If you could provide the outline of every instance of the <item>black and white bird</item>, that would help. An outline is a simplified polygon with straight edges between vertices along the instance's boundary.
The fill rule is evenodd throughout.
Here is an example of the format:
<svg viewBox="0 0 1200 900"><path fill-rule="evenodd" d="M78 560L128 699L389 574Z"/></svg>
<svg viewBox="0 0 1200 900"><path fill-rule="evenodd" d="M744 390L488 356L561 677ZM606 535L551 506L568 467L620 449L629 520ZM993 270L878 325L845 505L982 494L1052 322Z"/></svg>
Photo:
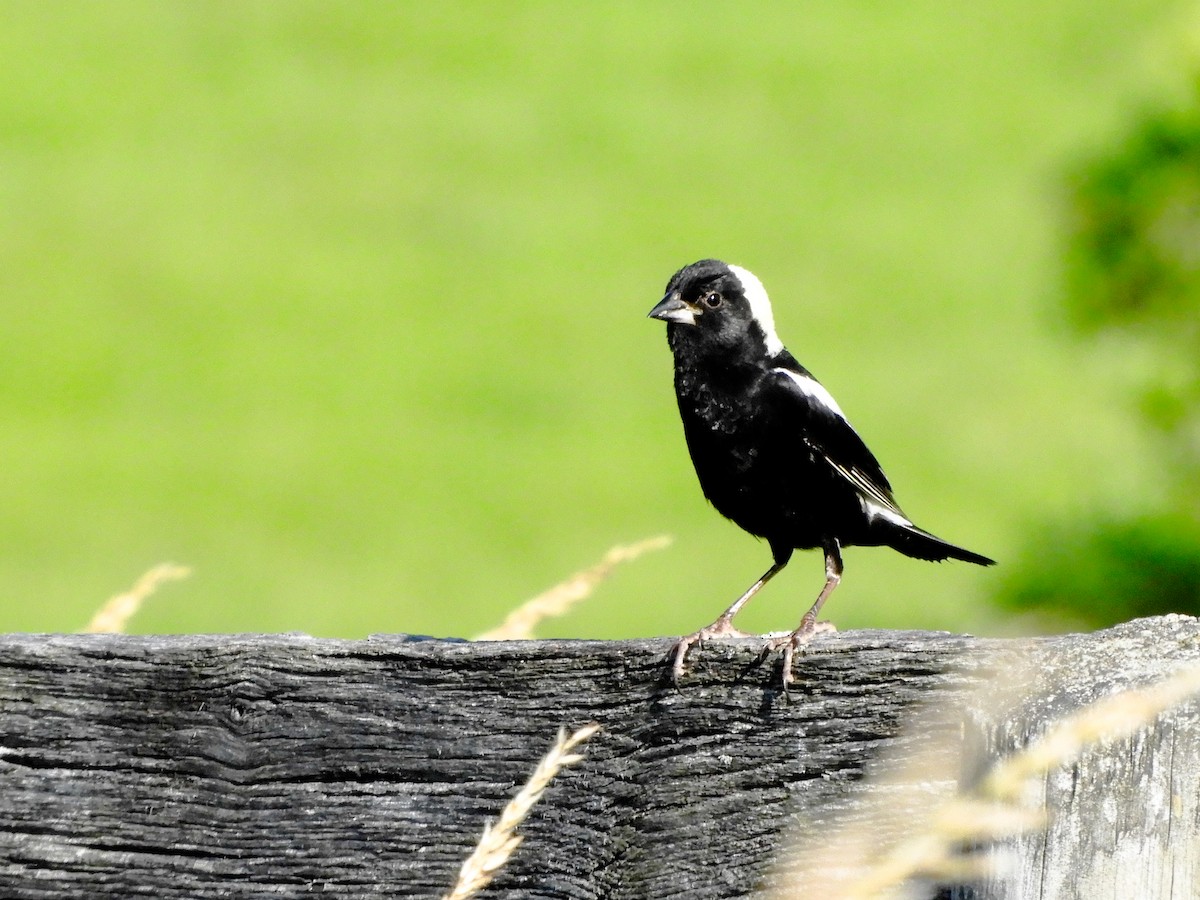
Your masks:
<svg viewBox="0 0 1200 900"><path fill-rule="evenodd" d="M880 464L855 431L830 393L792 356L776 334L770 302L761 281L746 269L708 258L680 269L669 281L664 298L648 314L667 323L667 338L674 357L674 382L686 443L704 494L718 511L749 533L767 539L774 564L710 625L680 640L674 649L672 673L676 683L682 674L687 650L698 642L720 636L748 636L733 627L734 615L789 562L794 550L820 548L824 551L826 578L823 589L794 632L767 645L783 649L783 681L785 690L791 681L794 654L820 629L816 617L843 574L842 546L888 546L908 556L933 562L953 558L981 565L994 565L994 560L950 543L916 526L899 507Z"/></svg>

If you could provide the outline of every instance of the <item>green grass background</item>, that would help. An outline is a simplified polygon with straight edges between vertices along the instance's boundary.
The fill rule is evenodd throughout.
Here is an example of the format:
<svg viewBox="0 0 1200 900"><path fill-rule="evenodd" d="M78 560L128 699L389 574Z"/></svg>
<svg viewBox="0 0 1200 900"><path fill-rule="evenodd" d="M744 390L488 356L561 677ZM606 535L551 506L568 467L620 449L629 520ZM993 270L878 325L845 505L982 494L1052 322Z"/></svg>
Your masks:
<svg viewBox="0 0 1200 900"><path fill-rule="evenodd" d="M688 462L674 405L663 325L644 319L676 267L711 254L752 268L771 291L783 340L829 387L884 464L907 511L929 529L1001 560L1012 559L1031 523L1130 504L1160 489L1153 459L1126 412L1140 360L1123 346L1074 344L1059 316L1059 178L1067 166L1111 140L1131 113L1173 88L1190 6L1164 2L805 3L110 3L11 2L0 10L0 592L0 629L75 630L104 599L164 559L194 566L191 580L164 588L133 623L134 631L301 631L342 637L394 631L467 636L497 623L509 608L621 543L663 532L677 536L672 548L626 566L583 607L544 628L545 635L611 637L682 633L707 622L769 564L769 551L705 506ZM846 580L826 610L839 625L1012 631L987 600L997 574L957 563L934 567L880 549L849 549ZM739 621L758 630L792 628L822 583L821 560L803 553Z"/></svg>

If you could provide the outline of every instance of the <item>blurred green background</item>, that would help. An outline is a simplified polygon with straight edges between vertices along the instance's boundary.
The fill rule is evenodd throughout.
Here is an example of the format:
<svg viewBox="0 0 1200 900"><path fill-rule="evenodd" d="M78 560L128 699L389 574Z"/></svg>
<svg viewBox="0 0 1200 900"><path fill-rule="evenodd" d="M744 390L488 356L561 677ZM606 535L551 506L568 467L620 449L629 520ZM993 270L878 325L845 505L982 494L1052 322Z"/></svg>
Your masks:
<svg viewBox="0 0 1200 900"><path fill-rule="evenodd" d="M136 632L291 631L350 637L385 631L467 636L495 625L510 608L622 543L669 532L675 545L625 566L587 604L542 629L547 636L621 637L684 633L708 622L769 564L769 551L705 506L682 442L662 324L644 319L676 267L712 255L756 271L773 295L778 329L791 350L829 387L885 466L907 511L926 528L1000 560L1005 570L921 563L881 549L849 549L846 579L826 611L842 627L912 627L1002 633L1055 626L996 603L1004 585L1039 564L1029 540L1044 524L1131 513L1170 492L1152 437L1131 412L1156 355L1123 334L1079 341L1063 309L1064 210L1072 167L1121 138L1135 112L1181 94L1194 7L1171 2L691 4L488 4L174 3L117 1L100 4L9 2L0 13L0 282L5 312L0 384L0 629L77 630L106 598L164 559L193 566L191 579L163 588L131 625ZM822 561L805 553L738 620L747 629L791 629L822 584Z"/></svg>

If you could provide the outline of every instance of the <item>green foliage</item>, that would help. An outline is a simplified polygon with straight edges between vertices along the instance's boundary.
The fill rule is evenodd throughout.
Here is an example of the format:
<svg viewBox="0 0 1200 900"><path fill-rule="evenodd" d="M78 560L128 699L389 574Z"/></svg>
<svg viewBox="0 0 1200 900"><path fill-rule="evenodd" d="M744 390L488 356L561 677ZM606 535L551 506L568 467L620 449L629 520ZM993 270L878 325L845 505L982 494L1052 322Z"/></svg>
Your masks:
<svg viewBox="0 0 1200 900"><path fill-rule="evenodd" d="M1067 305L1076 323L1086 331L1142 325L1152 329L1152 339L1168 344L1181 340L1194 340L1197 333L1196 309L1200 308L1200 102L1143 116L1112 151L1083 168L1071 178Z"/></svg>
<svg viewBox="0 0 1200 900"><path fill-rule="evenodd" d="M1200 613L1200 79L1188 103L1141 115L1111 149L1077 170L1070 179L1066 306L1082 335L1112 334L1141 343L1147 364L1131 406L1143 425L1156 436L1164 489L1132 506L1135 511L1123 516L1094 510L1073 516L1069 523L1047 526L1030 540L1019 567L1005 581L999 597L1006 605L1062 613L1099 626L1136 616L1169 612Z"/></svg>
<svg viewBox="0 0 1200 900"><path fill-rule="evenodd" d="M1155 366L1143 387L1139 411L1143 421L1164 436L1169 444L1166 459L1176 469L1175 505L1200 516L1200 448L1200 78L1197 74L1189 103L1144 115L1116 148L1080 171L1073 179L1069 236L1067 306L1082 332L1126 331L1147 345Z"/></svg>
<svg viewBox="0 0 1200 900"><path fill-rule="evenodd" d="M1094 625L1108 625L1135 617L1178 612L1200 615L1200 527L1193 516L1179 514L1150 515L1125 519L1095 518L1084 527L1075 523L1045 526L1037 531L1019 563L1004 580L1000 597L1010 607L1036 611L1049 617Z"/></svg>

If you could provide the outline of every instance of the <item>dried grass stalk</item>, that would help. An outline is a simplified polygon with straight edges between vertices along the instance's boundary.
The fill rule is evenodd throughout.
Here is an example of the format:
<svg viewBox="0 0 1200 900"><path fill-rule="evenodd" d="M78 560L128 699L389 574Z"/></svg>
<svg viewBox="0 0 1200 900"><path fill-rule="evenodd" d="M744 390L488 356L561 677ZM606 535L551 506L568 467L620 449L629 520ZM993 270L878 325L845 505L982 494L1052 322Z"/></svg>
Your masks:
<svg viewBox="0 0 1200 900"><path fill-rule="evenodd" d="M572 752L575 747L590 738L600 730L600 725L592 723L567 736L565 729L560 728L555 744L541 760L530 778L514 798L507 804L496 823L487 822L475 849L463 864L456 883L450 892L444 895L443 900L464 900L486 887L512 856L522 839L515 831L539 800L549 783L561 769L582 761L583 756Z"/></svg>
<svg viewBox="0 0 1200 900"><path fill-rule="evenodd" d="M1016 803L1030 778L1044 775L1057 766L1072 762L1088 747L1126 737L1149 724L1161 714L1200 691L1200 666L1190 666L1162 681L1144 688L1123 691L1101 699L1057 723L1042 737L1020 753L998 763L979 786L981 797Z"/></svg>
<svg viewBox="0 0 1200 900"><path fill-rule="evenodd" d="M1132 735L1169 709L1200 692L1200 667L1189 667L1152 686L1116 693L1050 725L1045 734L1022 750L996 763L973 790L939 803L932 803L930 785L934 783L944 748L930 748L928 760L912 759L900 769L900 782L893 778L876 785L871 798L876 803L867 816L825 835L821 846L800 846L787 865L779 888L770 895L777 899L816 895L833 900L898 900L930 896L929 883L965 883L993 875L992 861L981 855L963 855L962 847L984 844L1045 827L1048 812L1022 805L1031 779L1045 776L1060 766L1072 764L1089 748ZM880 846L880 835L897 832L892 828L899 819L907 820L909 837Z"/></svg>
<svg viewBox="0 0 1200 900"><path fill-rule="evenodd" d="M188 577L192 573L189 568L169 563L165 563L154 567L143 574L129 591L112 597L97 611L84 629L83 633L123 633L129 621L138 611L145 599L152 595L162 583Z"/></svg>
<svg viewBox="0 0 1200 900"><path fill-rule="evenodd" d="M562 615L577 603L590 595L597 585L610 575L614 568L647 552L667 547L673 539L665 535L648 539L629 545L621 545L611 548L599 563L575 574L541 594L527 601L508 615L501 625L478 636L475 640L516 640L533 638L535 627L544 620Z"/></svg>

